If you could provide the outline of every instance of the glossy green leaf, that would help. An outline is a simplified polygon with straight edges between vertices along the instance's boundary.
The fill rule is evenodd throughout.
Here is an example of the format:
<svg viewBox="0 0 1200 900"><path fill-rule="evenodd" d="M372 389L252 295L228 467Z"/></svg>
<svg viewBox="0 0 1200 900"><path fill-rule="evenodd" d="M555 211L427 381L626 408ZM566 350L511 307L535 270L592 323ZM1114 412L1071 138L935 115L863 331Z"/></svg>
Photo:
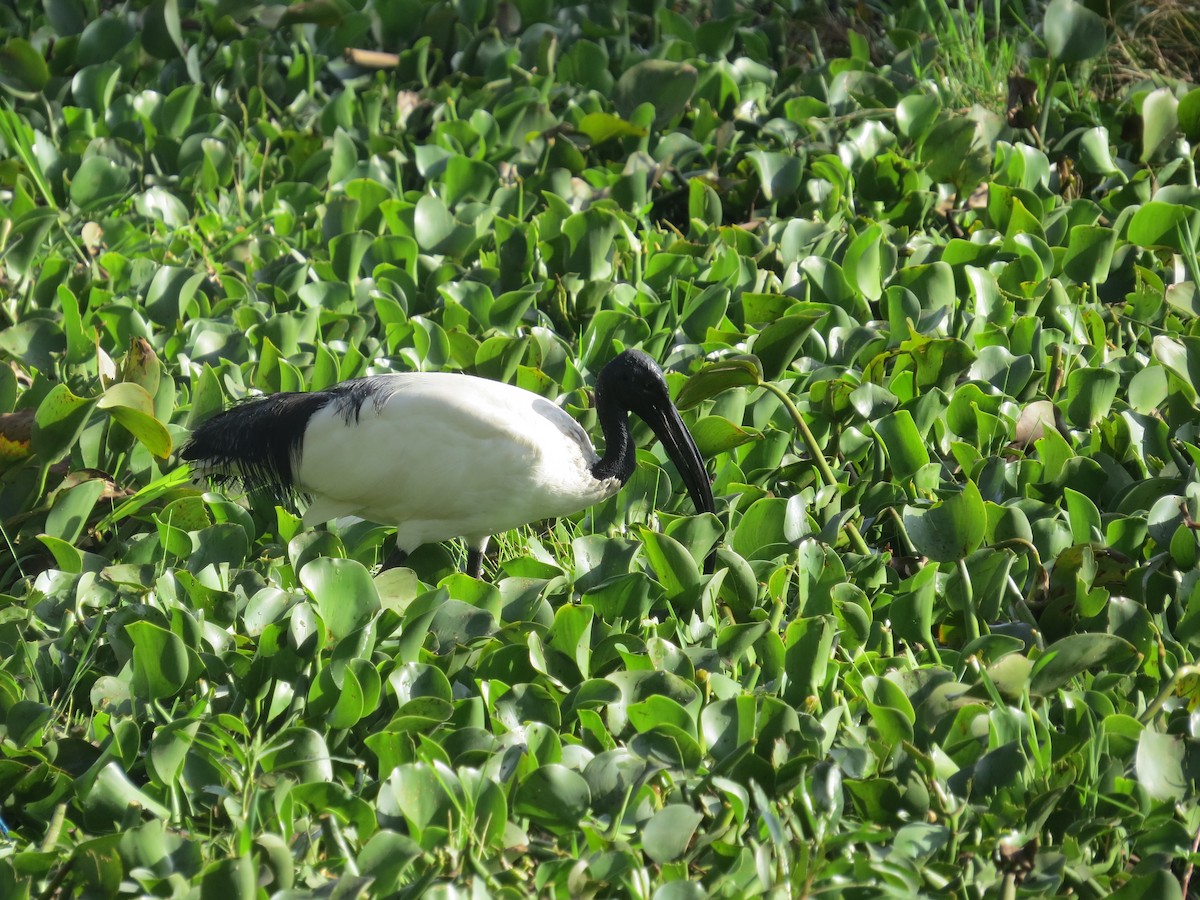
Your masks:
<svg viewBox="0 0 1200 900"><path fill-rule="evenodd" d="M1044 28L1047 51L1052 58L1061 63L1071 63L1092 59L1103 52L1107 43L1106 29L1102 18L1078 0L1051 0L1045 11Z"/></svg>
<svg viewBox="0 0 1200 900"><path fill-rule="evenodd" d="M639 103L650 102L654 107L654 124L660 127L671 120L681 112L691 98L698 79L697 69L689 64L657 59L647 59L628 68L617 81L613 93L613 100L622 117L628 120Z"/></svg>
<svg viewBox="0 0 1200 900"><path fill-rule="evenodd" d="M903 519L910 538L920 553L938 562L954 562L963 558L978 547L982 541L986 530L986 513L978 487L969 480L962 490L943 499L935 505L927 508L906 507Z"/></svg>

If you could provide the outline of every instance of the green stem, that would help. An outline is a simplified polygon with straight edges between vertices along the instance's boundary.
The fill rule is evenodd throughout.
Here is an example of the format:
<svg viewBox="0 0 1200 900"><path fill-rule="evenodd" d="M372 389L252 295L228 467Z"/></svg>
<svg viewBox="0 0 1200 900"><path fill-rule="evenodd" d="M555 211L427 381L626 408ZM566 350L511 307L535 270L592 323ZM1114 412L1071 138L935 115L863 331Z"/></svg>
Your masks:
<svg viewBox="0 0 1200 900"><path fill-rule="evenodd" d="M1038 126L1038 140L1044 148L1046 141L1046 135L1050 113L1052 93L1061 67L1057 62L1052 62L1047 75L1045 92L1042 101L1041 113Z"/></svg>
<svg viewBox="0 0 1200 900"><path fill-rule="evenodd" d="M1193 284L1197 290L1200 290L1200 263L1198 263L1198 252L1200 248L1191 232L1191 227L1188 219L1183 219L1180 223L1181 235L1183 239L1182 243L1185 251L1182 255L1185 267Z"/></svg>
<svg viewBox="0 0 1200 900"><path fill-rule="evenodd" d="M1174 693L1180 681L1186 677L1200 675L1200 665L1193 664L1181 666L1174 672L1158 694L1138 719L1141 724L1148 725L1154 718L1166 702Z"/></svg>
<svg viewBox="0 0 1200 900"><path fill-rule="evenodd" d="M811 430L788 394L780 387L772 382L764 381L760 385L777 396L783 404L796 425L807 448L815 463L823 483L828 486L837 486L839 483L822 450ZM865 556L871 555L871 550L853 522L847 522L844 527L857 552Z"/></svg>
<svg viewBox="0 0 1200 900"><path fill-rule="evenodd" d="M960 576L963 582L965 614L966 624L970 640L976 640L982 635L968 569L964 558L960 558L957 563Z"/></svg>

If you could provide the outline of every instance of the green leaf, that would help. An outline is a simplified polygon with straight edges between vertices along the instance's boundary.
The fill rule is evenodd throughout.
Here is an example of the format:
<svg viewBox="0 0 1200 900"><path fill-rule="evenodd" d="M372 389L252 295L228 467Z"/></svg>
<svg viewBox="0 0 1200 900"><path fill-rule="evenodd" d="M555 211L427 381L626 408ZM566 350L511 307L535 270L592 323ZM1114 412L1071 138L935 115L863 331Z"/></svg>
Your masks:
<svg viewBox="0 0 1200 900"><path fill-rule="evenodd" d="M120 822L132 808L146 814L165 819L170 816L170 810L135 786L116 760L110 760L100 769L85 795L83 805L89 816L106 818L113 822Z"/></svg>
<svg viewBox="0 0 1200 900"><path fill-rule="evenodd" d="M1102 525L1100 514L1092 500L1085 495L1066 486L1064 493L1073 540L1077 545L1103 540Z"/></svg>
<svg viewBox="0 0 1200 900"><path fill-rule="evenodd" d="M1091 428L1108 414L1116 395L1120 380L1119 374L1113 370L1087 367L1073 370L1067 378L1067 403L1065 412L1069 422L1076 428Z"/></svg>
<svg viewBox="0 0 1200 900"><path fill-rule="evenodd" d="M1192 791L1192 783L1185 770L1185 746L1182 739L1147 728L1141 734L1138 743L1135 763L1138 779L1152 799L1163 801L1175 802L1184 800Z"/></svg>
<svg viewBox="0 0 1200 900"><path fill-rule="evenodd" d="M59 384L53 387L38 406L31 434L31 444L35 454L47 464L56 461L68 452L75 444L87 421L95 401L75 396L65 385Z"/></svg>
<svg viewBox="0 0 1200 900"><path fill-rule="evenodd" d="M759 385L764 379L763 367L757 357L731 357L708 365L690 377L679 393L675 403L680 410L686 410L726 390L736 387L750 387Z"/></svg>
<svg viewBox="0 0 1200 900"><path fill-rule="evenodd" d="M140 621L127 624L124 628L133 643L133 674L132 687L136 694L148 700L160 700L176 695L189 681L190 663L186 646L179 636L148 621Z"/></svg>
<svg viewBox="0 0 1200 900"><path fill-rule="evenodd" d="M517 815L527 816L542 825L552 830L575 828L591 804L591 792L587 783L581 775L561 765L551 764L533 770L516 788L514 811Z"/></svg>
<svg viewBox="0 0 1200 900"><path fill-rule="evenodd" d="M106 483L100 479L91 479L60 493L56 498L46 521L46 534L72 544L76 542L86 526L93 509L106 487Z"/></svg>
<svg viewBox="0 0 1200 900"><path fill-rule="evenodd" d="M1104 52L1107 42L1106 29L1103 19L1077 0L1051 0L1046 9L1043 24L1044 37L1049 56L1060 63L1074 63L1094 58Z"/></svg>
<svg viewBox="0 0 1200 900"><path fill-rule="evenodd" d="M657 579L665 590L668 598L673 598L696 586L699 582L700 576L696 562L686 548L677 541L667 535L642 527L639 531L646 553Z"/></svg>
<svg viewBox="0 0 1200 900"><path fill-rule="evenodd" d="M873 424L887 452L892 471L896 478L903 480L911 479L921 468L930 463L930 457L912 416L908 410L902 409L886 416Z"/></svg>
<svg viewBox="0 0 1200 900"><path fill-rule="evenodd" d="M1178 127L1177 107L1179 102L1171 89L1163 87L1149 93L1143 101L1142 112L1143 124L1141 162L1148 162L1169 141L1174 138Z"/></svg>
<svg viewBox="0 0 1200 900"><path fill-rule="evenodd" d="M633 137L642 137L646 135L645 129L639 128L623 119L608 113L596 111L589 113L582 118L577 126L578 130L587 136L594 146L616 138Z"/></svg>
<svg viewBox="0 0 1200 900"><path fill-rule="evenodd" d="M71 180L70 196L73 203L83 211L90 211L102 206L110 205L127 190L130 184L130 171L102 156L91 156L83 162Z"/></svg>
<svg viewBox="0 0 1200 900"><path fill-rule="evenodd" d="M932 128L942 107L940 98L935 94L922 94L912 93L902 98L896 107L896 117L899 130L903 136L915 142L921 142Z"/></svg>
<svg viewBox="0 0 1200 900"><path fill-rule="evenodd" d="M41 92L48 82L50 77L49 69L43 56L25 39L18 37L11 37L0 49L0 86L18 95L32 95Z"/></svg>
<svg viewBox="0 0 1200 900"><path fill-rule="evenodd" d="M1200 88L1194 88L1180 98L1176 112L1179 127L1185 138L1194 145L1200 142Z"/></svg>
<svg viewBox="0 0 1200 900"><path fill-rule="evenodd" d="M965 557L979 547L986 532L987 520L986 511L978 487L968 480L961 491L950 495L934 506L925 508L906 507L903 516L904 524L913 543L921 554L937 562L954 562Z"/></svg>
<svg viewBox="0 0 1200 900"><path fill-rule="evenodd" d="M744 444L764 439L762 433L756 430L743 428L719 416L706 416L701 418L689 429L703 458L709 458L733 449Z"/></svg>
<svg viewBox="0 0 1200 900"><path fill-rule="evenodd" d="M3 258L6 268L19 277L27 276L34 266L41 248L51 229L60 220L57 209L37 207L27 211L15 218L6 245L6 252ZM5 110L0 110L0 120L6 114Z"/></svg>
<svg viewBox="0 0 1200 900"><path fill-rule="evenodd" d="M148 52L160 59L173 59L182 57L187 53L183 40L181 19L177 0L154 0L146 11L143 23L142 44Z"/></svg>
<svg viewBox="0 0 1200 900"><path fill-rule="evenodd" d="M366 624L381 608L379 597L370 574L364 566L355 560L324 557L317 557L303 565L299 572L300 582L313 598L327 630L326 643L337 643Z"/></svg>
<svg viewBox="0 0 1200 900"><path fill-rule="evenodd" d="M1066 684L1078 675L1094 667L1102 665L1113 668L1136 656L1136 650L1129 642L1118 636L1104 633L1072 634L1053 643L1036 662L1031 674L1030 691L1035 694L1046 696Z"/></svg>
<svg viewBox="0 0 1200 900"><path fill-rule="evenodd" d="M753 151L747 154L757 173L764 198L770 202L794 195L799 189L803 174L803 159L798 156L771 151Z"/></svg>
<svg viewBox="0 0 1200 900"><path fill-rule="evenodd" d="M1129 222L1127 237L1130 242L1142 247L1170 249L1180 253L1195 252L1195 247L1190 246L1185 236L1189 228L1193 240L1200 240L1200 211L1191 207L1158 201L1151 201L1139 207Z"/></svg>
<svg viewBox="0 0 1200 900"><path fill-rule="evenodd" d="M1062 263L1063 273L1077 283L1085 283L1093 285L1103 284L1107 280L1114 250L1116 246L1116 232L1110 228L1093 225L1079 225L1071 229L1066 252Z"/></svg>
<svg viewBox="0 0 1200 900"><path fill-rule="evenodd" d="M828 314L825 309L795 308L786 315L764 328L753 340L751 348L761 365L766 380L774 380L781 377L795 359L812 327Z"/></svg>
<svg viewBox="0 0 1200 900"><path fill-rule="evenodd" d="M641 836L641 842L647 856L659 864L666 863L683 856L696 830L703 819L703 815L690 806L676 803L666 806L654 814L646 824Z"/></svg>
<svg viewBox="0 0 1200 900"><path fill-rule="evenodd" d="M105 410L153 454L164 459L172 452L172 440L166 428L154 415L154 402L144 388L132 382L120 382L109 387L96 401L97 408Z"/></svg>
<svg viewBox="0 0 1200 900"><path fill-rule="evenodd" d="M692 65L661 59L648 59L635 64L626 70L615 84L612 97L618 111L624 119L629 119L638 105L647 102L653 104L655 112L654 123L660 127L681 113L691 98L698 79L698 72Z"/></svg>
<svg viewBox="0 0 1200 900"><path fill-rule="evenodd" d="M255 896L257 868L249 855L217 861L208 865L203 872L200 879L200 900L247 900Z"/></svg>

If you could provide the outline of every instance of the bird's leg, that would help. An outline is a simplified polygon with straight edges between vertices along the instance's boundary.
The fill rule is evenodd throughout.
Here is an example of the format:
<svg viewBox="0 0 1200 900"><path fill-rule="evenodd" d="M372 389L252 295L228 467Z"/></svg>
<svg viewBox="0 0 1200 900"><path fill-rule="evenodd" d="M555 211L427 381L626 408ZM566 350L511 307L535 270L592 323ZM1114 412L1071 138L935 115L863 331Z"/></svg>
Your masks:
<svg viewBox="0 0 1200 900"><path fill-rule="evenodd" d="M408 553L395 546L387 557L380 568L380 572L403 565L408 557Z"/></svg>
<svg viewBox="0 0 1200 900"><path fill-rule="evenodd" d="M483 540L476 544L468 542L468 551L465 572L469 577L479 579L482 574L483 559L489 539L485 537Z"/></svg>

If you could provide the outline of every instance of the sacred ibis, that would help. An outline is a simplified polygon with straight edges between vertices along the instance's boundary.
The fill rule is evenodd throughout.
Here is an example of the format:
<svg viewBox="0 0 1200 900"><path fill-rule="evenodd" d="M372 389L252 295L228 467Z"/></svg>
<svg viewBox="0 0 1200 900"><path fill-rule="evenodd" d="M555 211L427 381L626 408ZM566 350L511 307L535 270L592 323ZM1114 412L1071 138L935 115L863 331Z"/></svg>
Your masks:
<svg viewBox="0 0 1200 900"><path fill-rule="evenodd" d="M631 348L603 367L595 386L596 406L606 453L599 457L583 428L559 407L539 395L511 385L457 373L407 373L366 376L316 392L280 393L239 403L200 424L181 453L196 473L220 483L239 482L251 490L264 490L278 498L300 495L309 500L303 521L309 525L348 515L397 527L396 549L384 566L396 565L420 545L463 536L468 544L467 572L478 578L489 536L527 523L571 514L614 495L635 471L635 449L627 414L633 412L649 425L677 468L698 512L714 512L712 489L696 444L670 400L664 376L653 358Z"/></svg>

